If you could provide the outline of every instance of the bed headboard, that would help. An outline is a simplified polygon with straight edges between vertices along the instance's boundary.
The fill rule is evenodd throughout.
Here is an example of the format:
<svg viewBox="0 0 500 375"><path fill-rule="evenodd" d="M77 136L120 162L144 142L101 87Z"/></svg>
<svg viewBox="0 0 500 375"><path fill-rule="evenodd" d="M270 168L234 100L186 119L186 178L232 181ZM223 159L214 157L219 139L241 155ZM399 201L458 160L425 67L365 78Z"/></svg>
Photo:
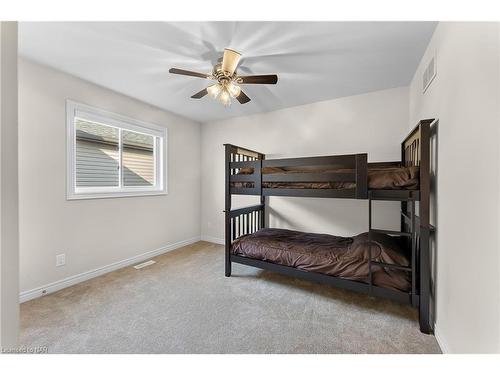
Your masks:
<svg viewBox="0 0 500 375"><path fill-rule="evenodd" d="M228 147L230 155L230 161L236 162L237 161L248 161L263 160L265 157L265 155L252 150L247 149L237 146L229 144L224 144L224 146Z"/></svg>
<svg viewBox="0 0 500 375"><path fill-rule="evenodd" d="M419 123L402 142L402 162L404 166L420 166L424 158L427 163L428 161L428 156L430 137L430 125L435 119L427 119L419 122Z"/></svg>
<svg viewBox="0 0 500 375"><path fill-rule="evenodd" d="M426 120L421 120L403 141L401 145L402 159L403 166L420 166L420 192L419 213L421 225L429 226L430 196L430 138L431 134L430 129L431 124L436 120L427 118Z"/></svg>
<svg viewBox="0 0 500 375"><path fill-rule="evenodd" d="M402 159L404 166L420 166L420 157L421 153L420 149L421 141L421 132L420 126L417 126L403 142L402 147L403 156Z"/></svg>

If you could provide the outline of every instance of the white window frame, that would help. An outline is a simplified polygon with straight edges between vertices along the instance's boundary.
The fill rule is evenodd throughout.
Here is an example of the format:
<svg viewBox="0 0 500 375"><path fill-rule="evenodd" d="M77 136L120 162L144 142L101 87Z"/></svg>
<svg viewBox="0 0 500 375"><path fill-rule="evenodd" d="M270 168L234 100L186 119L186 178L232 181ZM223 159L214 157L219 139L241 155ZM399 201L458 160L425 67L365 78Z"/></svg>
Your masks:
<svg viewBox="0 0 500 375"><path fill-rule="evenodd" d="M167 185L167 129L161 126L134 119L70 100L66 100L66 109L67 151L67 200L87 199L110 198L138 196L164 195L168 194ZM127 130L156 137L154 146L155 174L155 185L150 187L145 186L135 187L123 187L121 176L118 187L76 187L76 144L75 121L77 117L120 129L119 133L120 169L120 177L122 174L121 168L122 148L121 130Z"/></svg>

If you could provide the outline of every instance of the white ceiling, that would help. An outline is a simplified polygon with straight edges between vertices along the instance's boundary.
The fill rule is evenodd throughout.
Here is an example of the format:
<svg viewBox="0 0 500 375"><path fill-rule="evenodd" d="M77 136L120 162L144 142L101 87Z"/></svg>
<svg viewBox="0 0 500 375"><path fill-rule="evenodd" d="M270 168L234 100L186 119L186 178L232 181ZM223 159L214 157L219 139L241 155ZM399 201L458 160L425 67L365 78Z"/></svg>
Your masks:
<svg viewBox="0 0 500 375"><path fill-rule="evenodd" d="M261 112L400 86L408 85L436 26L434 22L123 22L24 22L20 24L19 47L22 56L63 71L191 119L202 122ZM199 101L189 97L208 85L208 81L198 78L168 74L168 68L175 67L208 73L226 46L242 52L243 56L239 69L240 74L279 74L278 85L244 85L244 91L253 100L245 105L236 103L226 108L207 96Z"/></svg>

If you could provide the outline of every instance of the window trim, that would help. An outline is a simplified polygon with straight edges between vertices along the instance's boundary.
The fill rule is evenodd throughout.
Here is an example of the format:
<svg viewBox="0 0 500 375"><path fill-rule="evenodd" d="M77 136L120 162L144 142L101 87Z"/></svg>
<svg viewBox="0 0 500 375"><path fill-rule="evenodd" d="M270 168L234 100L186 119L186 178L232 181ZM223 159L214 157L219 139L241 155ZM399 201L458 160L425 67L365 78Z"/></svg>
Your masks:
<svg viewBox="0 0 500 375"><path fill-rule="evenodd" d="M168 133L167 128L154 124L138 120L67 99L66 106L66 200L73 200L128 197L136 196L168 195L167 180L167 162L166 157L168 149ZM151 187L137 186L139 187L84 187L76 188L76 141L74 119L80 115L84 115L85 119L109 126L157 137L154 149L155 161L155 177L158 176L158 185ZM122 141L120 136L120 163L121 165L122 152L121 145ZM156 163L156 154L159 153L158 158L158 163Z"/></svg>

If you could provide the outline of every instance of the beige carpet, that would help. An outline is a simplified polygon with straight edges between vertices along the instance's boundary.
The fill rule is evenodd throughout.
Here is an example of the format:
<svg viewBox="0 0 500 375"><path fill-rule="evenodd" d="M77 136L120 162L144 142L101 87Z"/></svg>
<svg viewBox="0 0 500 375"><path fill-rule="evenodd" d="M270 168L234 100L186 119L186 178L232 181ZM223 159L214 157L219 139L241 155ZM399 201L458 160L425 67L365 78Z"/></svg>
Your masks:
<svg viewBox="0 0 500 375"><path fill-rule="evenodd" d="M224 278L223 261L223 246L200 242L155 258L155 265L139 270L128 267L21 305L21 344L28 346L47 346L49 353L440 353L435 337L419 333L416 311L411 307L326 286L290 278L240 265L234 265L232 278Z"/></svg>

